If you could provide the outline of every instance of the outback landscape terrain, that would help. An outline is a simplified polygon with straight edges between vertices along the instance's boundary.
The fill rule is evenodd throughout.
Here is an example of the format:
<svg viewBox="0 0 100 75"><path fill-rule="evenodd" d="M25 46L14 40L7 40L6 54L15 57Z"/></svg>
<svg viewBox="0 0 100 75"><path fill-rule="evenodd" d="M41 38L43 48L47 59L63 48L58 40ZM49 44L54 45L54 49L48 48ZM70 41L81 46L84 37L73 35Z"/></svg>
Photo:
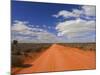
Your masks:
<svg viewBox="0 0 100 75"><path fill-rule="evenodd" d="M12 17L11 28L11 71L12 75L23 74L28 74L46 72L56 72L63 71L88 70L92 70L96 69L96 6L90 5L67 4L50 3L34 2L16 1L18 0L14 1L12 1L11 6L12 10L12 14L11 19Z"/></svg>
<svg viewBox="0 0 100 75"><path fill-rule="evenodd" d="M12 75L27 73L45 72L60 71L77 70L94 69L96 68L95 62L96 63L95 57L96 51L96 44L94 43L55 43L57 44L49 43L18 43L14 42L16 43L12 43L12 51L11 55L12 61L11 59L12 70L11 68Z"/></svg>

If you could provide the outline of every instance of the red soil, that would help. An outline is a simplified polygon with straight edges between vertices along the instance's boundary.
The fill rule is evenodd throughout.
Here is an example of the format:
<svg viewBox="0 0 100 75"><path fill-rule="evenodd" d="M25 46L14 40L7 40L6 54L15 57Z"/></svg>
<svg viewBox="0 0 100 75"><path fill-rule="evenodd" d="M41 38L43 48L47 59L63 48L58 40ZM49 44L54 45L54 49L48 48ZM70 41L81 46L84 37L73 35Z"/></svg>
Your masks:
<svg viewBox="0 0 100 75"><path fill-rule="evenodd" d="M34 61L32 63L32 60L29 64L32 64L32 66L28 68L25 68L16 73L17 74L29 73L40 72L56 71L60 71L71 70L78 70L91 69L95 69L96 67L96 63L95 58L96 60L95 55L95 51L84 51L76 48L66 47L65 47L61 45L53 44L55 45L53 45L47 50L42 54L41 55L41 56ZM28 63L28 61L26 62Z"/></svg>

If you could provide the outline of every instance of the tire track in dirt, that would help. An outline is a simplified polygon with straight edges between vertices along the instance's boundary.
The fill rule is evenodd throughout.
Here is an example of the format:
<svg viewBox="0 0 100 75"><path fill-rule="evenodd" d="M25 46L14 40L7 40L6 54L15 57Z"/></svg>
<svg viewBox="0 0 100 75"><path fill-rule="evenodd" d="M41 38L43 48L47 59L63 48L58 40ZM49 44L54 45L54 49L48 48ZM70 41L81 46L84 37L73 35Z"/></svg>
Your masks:
<svg viewBox="0 0 100 75"><path fill-rule="evenodd" d="M95 69L96 65L95 67L95 54L92 54L90 55L78 49L69 47L65 47L60 45L55 44L53 45L48 49L37 59L33 62L30 63L32 66L29 68L22 69L19 73L18 71L18 74L27 73L42 72L57 71L72 70L88 69ZM91 53L90 51L89 53Z"/></svg>

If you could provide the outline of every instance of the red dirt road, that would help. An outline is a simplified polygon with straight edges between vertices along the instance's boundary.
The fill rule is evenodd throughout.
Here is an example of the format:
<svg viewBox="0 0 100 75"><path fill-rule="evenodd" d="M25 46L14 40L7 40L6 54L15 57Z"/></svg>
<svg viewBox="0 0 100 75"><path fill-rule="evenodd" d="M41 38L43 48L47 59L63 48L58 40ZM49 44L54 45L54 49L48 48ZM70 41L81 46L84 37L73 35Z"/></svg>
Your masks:
<svg viewBox="0 0 100 75"><path fill-rule="evenodd" d="M72 70L79 70L83 69L81 70L88 69L95 69L96 67L95 55L95 51L84 51L76 48L66 47L59 45L55 44L53 45L47 50L38 58L34 61L35 62L28 63L32 65L31 67L22 69L22 70L17 73L18 74L28 73L41 72L55 71L59 71Z"/></svg>

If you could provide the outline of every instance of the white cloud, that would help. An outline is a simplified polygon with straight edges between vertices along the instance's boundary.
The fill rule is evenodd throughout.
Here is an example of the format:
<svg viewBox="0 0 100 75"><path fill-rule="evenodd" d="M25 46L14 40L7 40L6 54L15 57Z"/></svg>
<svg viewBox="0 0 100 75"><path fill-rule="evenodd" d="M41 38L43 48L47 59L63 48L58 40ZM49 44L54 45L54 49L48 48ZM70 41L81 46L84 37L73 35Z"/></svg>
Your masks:
<svg viewBox="0 0 100 75"><path fill-rule="evenodd" d="M82 37L86 36L86 37L93 32L95 32L95 21L88 21L80 19L75 19L77 20L64 21L66 22L61 22L58 24L57 24L56 28L58 31L58 36L67 36L69 38Z"/></svg>
<svg viewBox="0 0 100 75"><path fill-rule="evenodd" d="M84 14L88 16L95 16L96 14L96 7L94 6L83 6L82 9Z"/></svg>
<svg viewBox="0 0 100 75"><path fill-rule="evenodd" d="M78 18L82 15L84 15L88 17L91 16L95 16L96 14L95 15L96 11L96 7L94 6L90 6L84 5L86 6L81 6L81 9L72 9L72 11L64 10L59 11L57 14L53 15L53 16L57 18L61 16L65 18L72 17L74 17Z"/></svg>
<svg viewBox="0 0 100 75"><path fill-rule="evenodd" d="M62 10L60 11L59 12L57 15L52 15L57 18L61 16L65 18L72 17L79 17L79 14L76 14L76 12L72 12L64 10Z"/></svg>
<svg viewBox="0 0 100 75"><path fill-rule="evenodd" d="M43 25L44 29L46 26L47 25Z"/></svg>
<svg viewBox="0 0 100 75"><path fill-rule="evenodd" d="M95 29L96 24L95 21L96 12L96 8L95 6L91 6L83 5L85 6L81 6L80 9L73 9L70 11L66 10L62 10L57 13L58 14L52 15L57 18L61 17L66 18L74 17L76 19L72 20L68 20L66 19L65 21L57 23L56 28L55 28L58 32L58 36L64 37L68 37L62 40L66 42L91 42L95 41L95 31L96 27ZM85 19L82 19L83 18Z"/></svg>
<svg viewBox="0 0 100 75"><path fill-rule="evenodd" d="M26 26L27 24L27 22L19 21L16 20L11 29L14 31L24 31L30 29Z"/></svg>
<svg viewBox="0 0 100 75"><path fill-rule="evenodd" d="M75 17L74 18L76 19L72 20L68 20L67 22L67 18L66 21L62 22L60 22L57 24L55 29L58 31L58 36L68 37L67 38L67 42L78 42L95 41L95 27L96 25L95 20L96 12L96 8L95 6L91 6L83 5L85 6L81 6L80 9L73 9L70 11L66 10L62 10L57 13L58 14L52 15L57 18L61 17L66 18ZM65 40L66 42L66 37ZM82 19L83 18L85 19Z"/></svg>
<svg viewBox="0 0 100 75"><path fill-rule="evenodd" d="M12 41L14 39L18 40L22 42L34 42L43 43L43 42L47 43L54 42L55 41L56 43L57 39L56 35L53 34L47 31L40 28L31 28L27 26L28 24L28 22L19 21L15 21L15 22L12 26L11 28L12 32ZM36 38L33 37L36 36ZM21 35L18 35L19 34ZM26 35L26 36L25 37L25 35Z"/></svg>
<svg viewBox="0 0 100 75"><path fill-rule="evenodd" d="M81 16L79 15L83 14L83 10L75 9L74 9L71 11L75 14Z"/></svg>
<svg viewBox="0 0 100 75"><path fill-rule="evenodd" d="M90 33L95 31L95 21L87 21L80 19L76 19L78 20L72 20L58 23L56 27L57 32L58 30L58 35L60 36L57 36L54 34L40 28L30 27L27 26L29 25L28 22L22 21L17 21L13 24L11 28L12 32L12 40L17 39L15 40L19 40L19 42L27 42L42 43L52 43L57 42L55 43L59 42L59 43L63 42L61 43L65 42L63 43L68 42L80 42L91 41L95 41L94 36L89 36L91 37L87 36L84 40L84 38L72 38L75 37L84 36L90 34ZM65 37L60 37L63 36Z"/></svg>

